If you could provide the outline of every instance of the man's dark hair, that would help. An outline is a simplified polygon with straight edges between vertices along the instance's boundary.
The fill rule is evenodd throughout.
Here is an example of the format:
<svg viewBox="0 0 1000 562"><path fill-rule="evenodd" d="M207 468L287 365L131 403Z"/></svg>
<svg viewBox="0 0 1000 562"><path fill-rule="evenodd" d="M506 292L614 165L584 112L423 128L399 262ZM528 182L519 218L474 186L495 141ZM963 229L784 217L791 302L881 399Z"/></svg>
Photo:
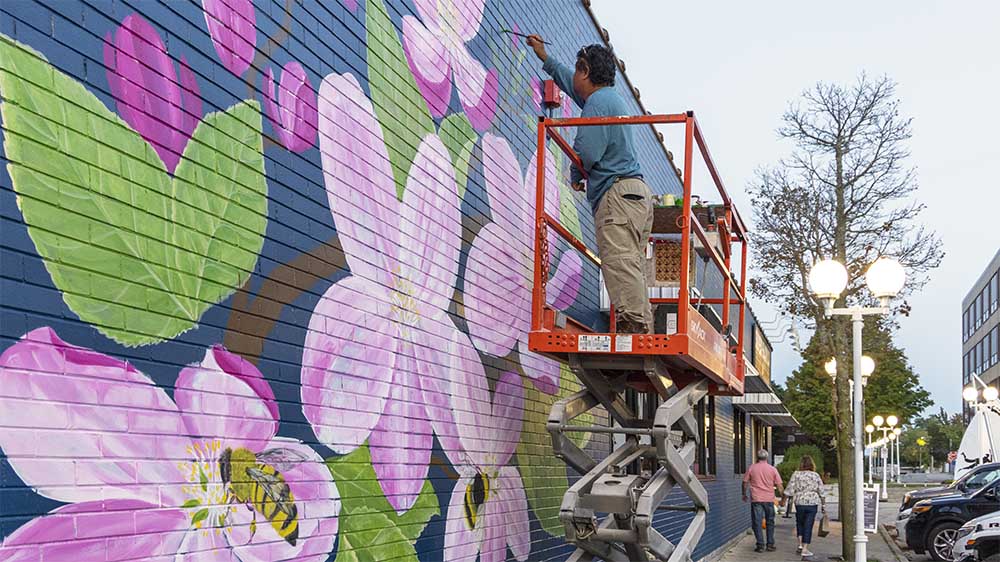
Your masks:
<svg viewBox="0 0 1000 562"><path fill-rule="evenodd" d="M615 80L617 61L613 51L602 45L595 44L584 47L578 51L576 66L577 70L588 72L589 79L596 86L614 86Z"/></svg>

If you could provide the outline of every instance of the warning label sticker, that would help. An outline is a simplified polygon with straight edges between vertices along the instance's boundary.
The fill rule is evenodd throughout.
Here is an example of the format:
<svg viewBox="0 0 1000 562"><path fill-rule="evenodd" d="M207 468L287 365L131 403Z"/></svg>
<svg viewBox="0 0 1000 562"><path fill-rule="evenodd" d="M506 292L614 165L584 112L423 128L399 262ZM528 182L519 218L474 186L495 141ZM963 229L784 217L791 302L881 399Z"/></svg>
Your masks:
<svg viewBox="0 0 1000 562"><path fill-rule="evenodd" d="M585 335L580 335L578 338L578 350L585 352L610 352L611 348L611 336Z"/></svg>
<svg viewBox="0 0 1000 562"><path fill-rule="evenodd" d="M621 335L615 337L615 352L632 352L632 342L633 336L629 335Z"/></svg>

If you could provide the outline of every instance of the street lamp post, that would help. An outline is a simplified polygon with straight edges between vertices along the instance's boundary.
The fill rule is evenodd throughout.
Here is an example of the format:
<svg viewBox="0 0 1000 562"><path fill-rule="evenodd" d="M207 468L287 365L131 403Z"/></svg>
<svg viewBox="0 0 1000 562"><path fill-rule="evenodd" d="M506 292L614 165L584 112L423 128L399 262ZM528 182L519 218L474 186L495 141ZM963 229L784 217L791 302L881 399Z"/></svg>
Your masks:
<svg viewBox="0 0 1000 562"><path fill-rule="evenodd" d="M905 271L897 261L882 257L869 266L865 276L869 289L880 302L880 306L874 308L855 306L844 308L835 308L834 304L846 288L848 281L848 272L844 265L834 260L821 260L814 265L809 274L810 289L824 304L826 317L842 315L851 317L853 328L853 378L855 388L860 390L853 395L853 418L855 509L855 562L867 562L867 538L864 531L863 474L863 456L862 385L862 334L865 315L883 315L889 313L888 303L902 288L905 282Z"/></svg>
<svg viewBox="0 0 1000 562"><path fill-rule="evenodd" d="M868 484L870 488L873 485L874 457L874 449L872 449L872 435L875 430L875 425L869 424L865 426L865 431L868 436L868 448L869 452L868 459L869 457L868 468Z"/></svg>
<svg viewBox="0 0 1000 562"><path fill-rule="evenodd" d="M887 491L888 473L892 464L892 460L893 441L896 437L894 430L899 421L896 415L891 415L884 417L880 415L873 416L872 422L877 430L882 431L882 442L885 447L881 454L889 458L883 458L882 472L883 476L882 489L880 493L880 501L888 501L888 496Z"/></svg>
<svg viewBox="0 0 1000 562"><path fill-rule="evenodd" d="M897 484L901 483L901 470L900 449L900 445L902 429L899 426L893 429L896 463L896 482Z"/></svg>

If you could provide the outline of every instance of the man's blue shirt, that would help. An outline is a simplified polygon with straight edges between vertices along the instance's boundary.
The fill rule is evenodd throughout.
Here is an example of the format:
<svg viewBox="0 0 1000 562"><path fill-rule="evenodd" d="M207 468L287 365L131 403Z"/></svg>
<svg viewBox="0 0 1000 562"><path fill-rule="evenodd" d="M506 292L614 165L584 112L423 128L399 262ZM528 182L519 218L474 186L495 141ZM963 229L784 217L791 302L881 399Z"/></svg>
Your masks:
<svg viewBox="0 0 1000 562"><path fill-rule="evenodd" d="M579 126L573 147L581 159L588 176L586 195L592 209L596 213L599 202L618 177L641 175L641 170L635 155L632 125ZM568 94L582 109L581 117L629 116L629 110L621 96L611 87L603 87L594 92L584 101L573 89L573 77L574 71L549 56L543 66L543 70L551 76L562 91ZM575 183L582 179L581 173L574 165L571 170L571 181Z"/></svg>

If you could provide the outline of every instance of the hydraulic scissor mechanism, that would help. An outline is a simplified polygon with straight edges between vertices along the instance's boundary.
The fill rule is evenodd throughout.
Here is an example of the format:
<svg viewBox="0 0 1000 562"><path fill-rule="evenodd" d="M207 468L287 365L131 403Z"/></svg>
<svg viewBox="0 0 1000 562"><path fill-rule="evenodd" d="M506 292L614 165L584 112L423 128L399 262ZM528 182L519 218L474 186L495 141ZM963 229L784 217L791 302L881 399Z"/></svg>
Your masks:
<svg viewBox="0 0 1000 562"><path fill-rule="evenodd" d="M692 469L699 441L698 421L694 414L694 406L709 393L709 381L702 379L681 388L671 383L661 361L654 356L634 356L628 359L572 354L569 358L570 367L587 388L554 403L547 424L556 456L583 476L566 491L560 510L560 518L565 528L567 540L577 547L569 562L600 560L615 562L651 561L688 562L704 530L708 506L707 492ZM574 443L567 435L578 432L610 434L624 436L624 443L614 449L608 457L598 462ZM683 536L675 545L652 527L655 513L659 510L692 511L694 516ZM598 406L603 406L611 416L613 427L571 425L574 419ZM661 505L675 484L689 497L690 505ZM638 375L653 384L644 386L650 391L628 396Z"/></svg>

